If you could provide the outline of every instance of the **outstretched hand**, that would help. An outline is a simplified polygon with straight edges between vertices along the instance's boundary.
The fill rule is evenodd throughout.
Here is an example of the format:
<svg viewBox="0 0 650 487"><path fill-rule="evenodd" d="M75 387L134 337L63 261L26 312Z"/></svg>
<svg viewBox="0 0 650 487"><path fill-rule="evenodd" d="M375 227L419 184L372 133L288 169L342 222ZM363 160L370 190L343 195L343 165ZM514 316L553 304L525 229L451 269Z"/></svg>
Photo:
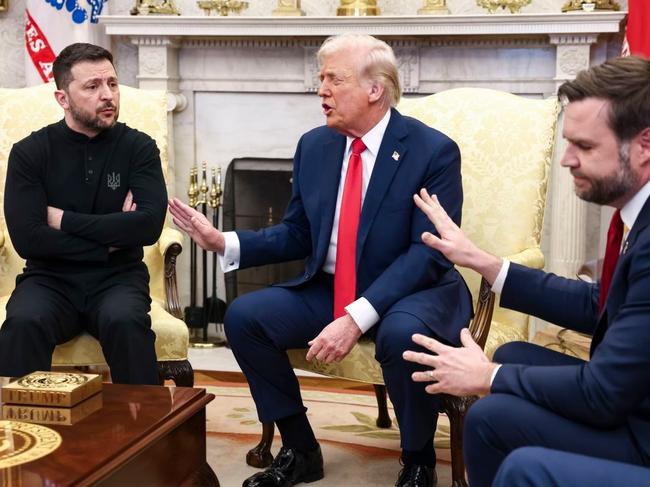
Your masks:
<svg viewBox="0 0 650 487"><path fill-rule="evenodd" d="M440 237L428 232L424 232L421 237L423 242L428 246L440 252L454 264L475 270L485 277L490 284L494 282L503 263L502 259L486 252L481 249L472 242L448 215L439 202L436 195L429 195L426 189L421 189L420 194L414 194L415 203L434 225L439 233Z"/></svg>
<svg viewBox="0 0 650 487"><path fill-rule="evenodd" d="M435 353L431 354L422 352L404 351L403 358L408 361L417 363L433 368L431 370L412 373L412 379L416 382L433 382L424 388L430 394L446 393L458 396L479 394L484 395L489 393L492 373L497 364L490 362L484 352L474 341L469 330L465 328L461 332L461 347L457 348L445 345L435 339L419 334L413 335L412 340L417 344Z"/></svg>
<svg viewBox="0 0 650 487"><path fill-rule="evenodd" d="M223 234L211 224L203 214L176 198L169 200L169 210L173 217L173 221L179 228L190 236L201 248L223 254L225 247L225 240Z"/></svg>

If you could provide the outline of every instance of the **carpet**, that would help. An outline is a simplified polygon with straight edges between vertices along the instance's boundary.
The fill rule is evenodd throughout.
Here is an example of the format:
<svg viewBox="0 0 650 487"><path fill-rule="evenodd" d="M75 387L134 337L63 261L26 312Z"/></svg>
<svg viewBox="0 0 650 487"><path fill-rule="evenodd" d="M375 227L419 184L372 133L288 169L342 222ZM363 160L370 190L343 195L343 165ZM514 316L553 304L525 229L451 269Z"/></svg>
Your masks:
<svg viewBox="0 0 650 487"><path fill-rule="evenodd" d="M393 486L399 470L399 435L392 407L389 403L389 412L394 425L388 429L382 429L375 426L376 412L376 399L372 391L332 388L327 379L319 379L316 387L301 386L303 400L308 410L308 417L322 448L325 461L325 479L310 485L319 486L356 486L360 485ZM259 470L245 464L246 452L260 441L261 426L257 419L255 407L246 383L230 380L196 384L216 396L215 400L207 406L208 460L218 476L222 487L232 487L241 485L241 481ZM451 485L448 443L448 423L445 417L441 417L435 443L438 460L437 472L440 486ZM273 455L279 449L281 442L277 434L272 449Z"/></svg>

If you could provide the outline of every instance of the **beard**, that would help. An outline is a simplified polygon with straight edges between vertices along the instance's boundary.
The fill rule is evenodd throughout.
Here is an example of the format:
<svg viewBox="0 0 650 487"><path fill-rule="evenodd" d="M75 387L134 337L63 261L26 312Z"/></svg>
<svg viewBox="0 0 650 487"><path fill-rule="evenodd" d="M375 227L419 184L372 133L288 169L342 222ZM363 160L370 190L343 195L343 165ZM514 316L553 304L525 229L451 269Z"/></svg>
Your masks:
<svg viewBox="0 0 650 487"><path fill-rule="evenodd" d="M95 131L101 131L113 127L118 120L119 112L119 107L113 103L109 102L102 105L93 113L87 111L77 106L70 97L69 102L70 112L74 120L88 129ZM104 119L99 116L100 112L109 108L114 109L114 116L110 119Z"/></svg>
<svg viewBox="0 0 650 487"><path fill-rule="evenodd" d="M580 191L576 189L577 196L583 200L601 205L607 205L627 195L637 187L639 179L638 175L632 168L630 162L630 146L628 142L623 142L619 149L619 159L620 165L617 171L612 175L594 178L590 178L591 186L587 189Z"/></svg>

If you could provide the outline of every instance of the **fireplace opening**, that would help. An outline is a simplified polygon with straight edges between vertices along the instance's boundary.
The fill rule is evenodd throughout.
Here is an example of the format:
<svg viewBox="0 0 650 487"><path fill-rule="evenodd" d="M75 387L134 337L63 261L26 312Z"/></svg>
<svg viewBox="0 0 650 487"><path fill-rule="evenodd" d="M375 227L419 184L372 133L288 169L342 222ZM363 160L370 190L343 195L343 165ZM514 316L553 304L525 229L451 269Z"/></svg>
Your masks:
<svg viewBox="0 0 650 487"><path fill-rule="evenodd" d="M237 158L231 162L226 173L223 206L223 230L256 230L280 222L291 197L292 181L292 159L251 158ZM304 269L304 259L250 268L227 273L225 277L226 300L229 305L236 297L255 290L267 287L271 284L286 281L302 273Z"/></svg>

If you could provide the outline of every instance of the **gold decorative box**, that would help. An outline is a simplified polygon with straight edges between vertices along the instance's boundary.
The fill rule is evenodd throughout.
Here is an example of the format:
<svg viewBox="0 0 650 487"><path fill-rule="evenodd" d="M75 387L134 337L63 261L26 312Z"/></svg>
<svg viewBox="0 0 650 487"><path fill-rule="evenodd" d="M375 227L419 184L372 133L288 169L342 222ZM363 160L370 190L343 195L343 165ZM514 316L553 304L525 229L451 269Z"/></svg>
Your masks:
<svg viewBox="0 0 650 487"><path fill-rule="evenodd" d="M87 399L70 408L64 407L53 407L12 404L4 404L2 407L2 415L4 420L10 420L27 422L31 423L48 424L73 425L97 411L101 409L103 405L102 394L96 394Z"/></svg>
<svg viewBox="0 0 650 487"><path fill-rule="evenodd" d="M2 388L2 402L6 404L21 404L56 407L71 407L102 390L101 376L96 374L69 373L59 372L46 372L36 371L10 383Z"/></svg>

